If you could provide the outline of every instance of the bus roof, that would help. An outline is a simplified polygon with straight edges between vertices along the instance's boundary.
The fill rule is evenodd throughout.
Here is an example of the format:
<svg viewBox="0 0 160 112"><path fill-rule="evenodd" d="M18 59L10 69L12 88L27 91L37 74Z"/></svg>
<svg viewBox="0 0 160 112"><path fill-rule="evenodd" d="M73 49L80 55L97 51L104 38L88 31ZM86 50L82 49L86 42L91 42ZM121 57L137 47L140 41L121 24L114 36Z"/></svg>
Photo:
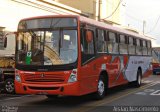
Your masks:
<svg viewBox="0 0 160 112"><path fill-rule="evenodd" d="M80 20L80 21L91 25L101 27L99 28L110 30L114 32L118 32L124 34L126 34L132 36L137 37L148 40L151 40L151 38L147 36L143 35L141 35L137 33L130 31L129 31L125 29L114 26L101 22L82 16L78 15L48 15L44 16L39 16L27 18L25 18L19 21L28 20L35 19L46 18L61 17L74 17Z"/></svg>
<svg viewBox="0 0 160 112"><path fill-rule="evenodd" d="M46 15L42 16L38 16L26 18L19 20L21 21L25 20L38 19L45 18L49 18L58 17L56 18L61 17L72 17L79 18L81 16L75 15Z"/></svg>
<svg viewBox="0 0 160 112"><path fill-rule="evenodd" d="M110 25L103 22L101 22L88 18L80 16L81 17L79 17L81 22L87 23L92 25L97 26L103 29L103 28L106 29L110 30L114 32L118 32L124 34L125 34L136 37L142 38L147 40L151 40L149 39L150 37L143 35L141 35L137 33L130 31L129 31L125 29Z"/></svg>

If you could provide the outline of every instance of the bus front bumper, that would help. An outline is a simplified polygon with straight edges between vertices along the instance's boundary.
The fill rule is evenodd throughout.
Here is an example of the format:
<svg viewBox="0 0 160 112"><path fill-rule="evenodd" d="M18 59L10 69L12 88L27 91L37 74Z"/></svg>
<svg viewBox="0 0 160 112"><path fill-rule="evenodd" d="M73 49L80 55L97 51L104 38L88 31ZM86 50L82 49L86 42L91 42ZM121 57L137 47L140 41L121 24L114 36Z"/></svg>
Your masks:
<svg viewBox="0 0 160 112"><path fill-rule="evenodd" d="M51 95L67 95L76 96L80 96L79 89L79 84L78 82L63 84L36 84L38 83L34 84L22 83L15 81L15 90L17 94L36 94Z"/></svg>

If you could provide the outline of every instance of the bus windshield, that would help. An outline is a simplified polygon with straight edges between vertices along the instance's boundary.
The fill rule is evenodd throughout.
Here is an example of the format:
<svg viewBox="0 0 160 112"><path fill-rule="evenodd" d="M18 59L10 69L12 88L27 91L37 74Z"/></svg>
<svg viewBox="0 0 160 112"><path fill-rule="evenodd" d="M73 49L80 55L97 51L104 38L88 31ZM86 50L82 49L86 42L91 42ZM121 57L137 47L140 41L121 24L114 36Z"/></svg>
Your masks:
<svg viewBox="0 0 160 112"><path fill-rule="evenodd" d="M68 64L76 62L77 58L77 34L77 30L71 29L57 29L51 30L45 29L43 30L36 30L20 31L17 36L16 58L16 60L18 64L27 65L57 65Z"/></svg>

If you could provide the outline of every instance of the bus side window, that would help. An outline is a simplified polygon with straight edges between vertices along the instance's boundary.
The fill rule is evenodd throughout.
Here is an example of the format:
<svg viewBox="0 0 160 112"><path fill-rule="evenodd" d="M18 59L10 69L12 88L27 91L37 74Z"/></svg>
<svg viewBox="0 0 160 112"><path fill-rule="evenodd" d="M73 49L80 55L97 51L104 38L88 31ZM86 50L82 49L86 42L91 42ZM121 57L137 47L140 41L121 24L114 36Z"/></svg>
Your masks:
<svg viewBox="0 0 160 112"><path fill-rule="evenodd" d="M94 43L94 32L90 30L85 30L81 29L81 45L82 59L82 63L84 63L88 60L95 56Z"/></svg>
<svg viewBox="0 0 160 112"><path fill-rule="evenodd" d="M97 31L98 34L97 37L98 35L97 40L97 50L99 53L104 52L102 53L107 52L105 45L104 36L104 31L99 29Z"/></svg>
<svg viewBox="0 0 160 112"><path fill-rule="evenodd" d="M110 32L109 32L109 41L107 42L108 48L108 52L114 54L119 54L118 49L118 43L116 41L116 33Z"/></svg>
<svg viewBox="0 0 160 112"><path fill-rule="evenodd" d="M124 35L120 35L120 45L119 43L120 54L128 54L128 37Z"/></svg>
<svg viewBox="0 0 160 112"><path fill-rule="evenodd" d="M147 51L148 53L147 48L147 41L143 40L142 43L143 41L143 55L147 55Z"/></svg>
<svg viewBox="0 0 160 112"><path fill-rule="evenodd" d="M136 46L137 44L136 49L136 54L138 55L142 55L142 47L141 40L140 39L136 39Z"/></svg>
<svg viewBox="0 0 160 112"><path fill-rule="evenodd" d="M148 55L152 55L152 50L151 45L151 41L147 41L148 53Z"/></svg>
<svg viewBox="0 0 160 112"><path fill-rule="evenodd" d="M131 55L135 55L135 45L134 38L133 37L129 37L129 44L128 47L130 56Z"/></svg>

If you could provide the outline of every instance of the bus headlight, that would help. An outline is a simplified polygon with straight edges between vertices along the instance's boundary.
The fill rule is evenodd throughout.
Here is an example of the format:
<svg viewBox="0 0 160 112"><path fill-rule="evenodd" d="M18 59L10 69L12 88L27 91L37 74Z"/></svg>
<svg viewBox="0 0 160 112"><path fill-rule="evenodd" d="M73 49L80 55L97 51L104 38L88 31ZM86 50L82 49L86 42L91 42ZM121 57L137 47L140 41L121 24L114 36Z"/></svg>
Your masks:
<svg viewBox="0 0 160 112"><path fill-rule="evenodd" d="M78 81L77 80L77 69L73 69L70 75L68 82L71 83Z"/></svg>
<svg viewBox="0 0 160 112"><path fill-rule="evenodd" d="M19 74L16 74L15 76L15 80L19 82L21 82L21 78Z"/></svg>

